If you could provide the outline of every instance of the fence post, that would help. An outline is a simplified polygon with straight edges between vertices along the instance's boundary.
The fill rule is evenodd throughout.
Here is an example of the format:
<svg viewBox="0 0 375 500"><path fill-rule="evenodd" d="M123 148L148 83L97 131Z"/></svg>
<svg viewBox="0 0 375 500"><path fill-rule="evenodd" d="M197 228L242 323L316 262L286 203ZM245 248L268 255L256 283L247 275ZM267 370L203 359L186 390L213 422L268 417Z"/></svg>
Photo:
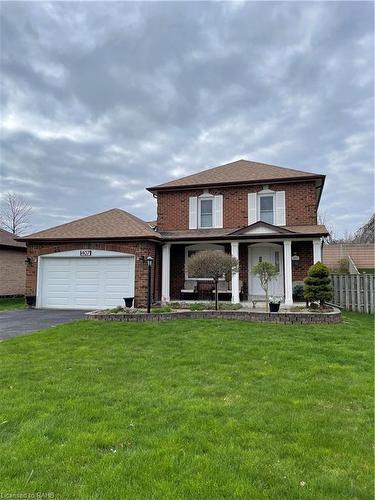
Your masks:
<svg viewBox="0 0 375 500"><path fill-rule="evenodd" d="M361 279L360 275L358 275L356 276L357 292L357 298L356 311L361 312L361 306L360 308L361 300L361 286L360 279Z"/></svg>
<svg viewBox="0 0 375 500"><path fill-rule="evenodd" d="M363 301L364 307L364 312L367 313L369 312L368 295L368 282L367 275L365 274L363 274L363 293L364 303Z"/></svg>
<svg viewBox="0 0 375 500"><path fill-rule="evenodd" d="M350 311L350 307L349 290L349 283L350 277L349 275L345 275L344 277L345 289L345 309L349 309Z"/></svg>
<svg viewBox="0 0 375 500"><path fill-rule="evenodd" d="M355 311L355 301L356 297L355 284L356 286L355 276L350 276L351 290L351 310L354 311Z"/></svg>

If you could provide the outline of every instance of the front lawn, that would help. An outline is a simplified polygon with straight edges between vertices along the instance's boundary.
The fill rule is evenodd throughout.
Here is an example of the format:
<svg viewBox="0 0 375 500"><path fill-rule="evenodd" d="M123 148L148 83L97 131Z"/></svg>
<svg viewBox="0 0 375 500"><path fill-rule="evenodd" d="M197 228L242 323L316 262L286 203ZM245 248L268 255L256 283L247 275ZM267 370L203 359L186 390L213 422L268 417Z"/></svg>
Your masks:
<svg viewBox="0 0 375 500"><path fill-rule="evenodd" d="M9 298L5 297L6 298L0 298L0 311L11 310L20 309L24 309L25 307L25 298L23 297L13 297Z"/></svg>
<svg viewBox="0 0 375 500"><path fill-rule="evenodd" d="M53 492L56 499L212 499L231 498L312 499L373 498L372 444L373 406L372 390L373 370L372 336L373 316L345 313L343 324L328 326L293 326L210 320L193 320L153 323L125 323L82 321L0 343L0 475L2 492Z"/></svg>

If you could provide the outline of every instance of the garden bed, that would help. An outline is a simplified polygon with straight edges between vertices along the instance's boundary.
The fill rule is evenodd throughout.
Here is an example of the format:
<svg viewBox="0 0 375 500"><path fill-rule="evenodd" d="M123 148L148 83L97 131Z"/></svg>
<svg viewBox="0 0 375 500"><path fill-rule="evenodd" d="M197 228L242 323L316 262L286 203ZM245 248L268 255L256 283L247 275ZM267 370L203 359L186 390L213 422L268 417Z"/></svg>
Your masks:
<svg viewBox="0 0 375 500"><path fill-rule="evenodd" d="M274 313L246 309L232 310L171 310L164 312L153 312L149 313L137 310L133 310L117 312L109 311L95 311L86 313L86 319L91 320L118 321L133 322L174 320L181 319L227 319L254 322L267 322L287 324L329 324L341 322L341 312L335 308L330 312L294 311L281 311Z"/></svg>

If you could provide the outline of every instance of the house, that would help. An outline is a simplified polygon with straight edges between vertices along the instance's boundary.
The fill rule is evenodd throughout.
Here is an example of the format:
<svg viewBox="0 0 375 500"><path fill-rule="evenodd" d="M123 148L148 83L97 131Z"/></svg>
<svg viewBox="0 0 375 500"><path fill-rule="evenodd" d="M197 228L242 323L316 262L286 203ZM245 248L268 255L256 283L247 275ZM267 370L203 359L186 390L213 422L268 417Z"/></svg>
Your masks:
<svg viewBox="0 0 375 500"><path fill-rule="evenodd" d="M322 261L329 267L332 272L339 272L348 269L350 273L367 272L372 272L375 268L375 247L374 243L363 243L350 242L346 243L332 243L323 245Z"/></svg>
<svg viewBox="0 0 375 500"><path fill-rule="evenodd" d="M278 278L272 283L270 292L284 297L286 305L292 304L293 285L302 282L310 266L321 259L322 238L328 234L325 227L317 224L317 211L325 179L323 175L244 160L239 160L146 189L157 199L157 219L155 223L148 223L120 209L114 209L29 235L21 240L26 242L31 264L27 267L27 294L30 302L38 307L95 308L111 307L121 304L123 297L135 297L135 306L144 306L147 299L147 256L153 257L152 291L154 300L168 301L192 298L212 298L212 285L210 281L189 276L186 267L186 260L193 253L203 249L213 249L230 253L240 260L239 272L234 272L229 283L223 281L220 288L224 298L236 303L242 300L259 300L264 297L258 281L251 273L252 267L261 260L272 261L279 270Z"/></svg>
<svg viewBox="0 0 375 500"><path fill-rule="evenodd" d="M4 297L9 296L25 295L25 270L26 244L19 241L15 241L15 235L3 229L0 229L0 296Z"/></svg>

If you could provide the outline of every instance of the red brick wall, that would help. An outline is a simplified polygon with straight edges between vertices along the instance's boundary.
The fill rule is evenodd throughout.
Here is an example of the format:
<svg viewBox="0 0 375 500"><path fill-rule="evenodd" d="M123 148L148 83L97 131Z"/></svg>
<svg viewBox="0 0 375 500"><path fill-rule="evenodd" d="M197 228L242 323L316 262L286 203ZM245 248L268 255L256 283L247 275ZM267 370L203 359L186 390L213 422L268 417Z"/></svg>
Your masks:
<svg viewBox="0 0 375 500"><path fill-rule="evenodd" d="M26 251L21 249L21 250L15 249L17 250L2 248L0 250L0 295L21 295L25 294L25 282L26 274L25 267Z"/></svg>
<svg viewBox="0 0 375 500"><path fill-rule="evenodd" d="M278 184L270 184L269 189L276 191L286 191L286 219L287 225L293 225L316 224L316 191L314 181L305 182ZM189 197L202 195L203 190L162 192L158 194L157 204L158 226L160 231L181 230L188 230L189 220ZM224 214L223 218L224 228L236 228L248 226L248 193L262 191L262 185L243 187L242 186L208 190L213 194L223 194L223 204Z"/></svg>
<svg viewBox="0 0 375 500"><path fill-rule="evenodd" d="M154 258L153 281L153 295L154 301L160 300L160 278L161 270L160 249L157 243L145 241L134 241L136 242L94 243L87 242L83 243L72 242L68 243L58 243L54 244L48 243L28 244L27 249L27 253L32 259L34 265L26 267L26 295L31 296L36 296L37 260L38 256L52 253L79 249L82 248L122 252L136 255L135 268L135 307L142 307L146 305L147 301L147 264L137 260L141 256L150 256Z"/></svg>
<svg viewBox="0 0 375 500"><path fill-rule="evenodd" d="M313 263L313 245L311 241L306 241L302 242L292 242L292 255L297 254L299 257L299 261L292 261L292 276L293 282L298 281L303 281L307 274L309 268Z"/></svg>
<svg viewBox="0 0 375 500"><path fill-rule="evenodd" d="M180 291L183 287L185 279L185 245L172 245L171 248L170 285L170 294L171 300L180 300Z"/></svg>
<svg viewBox="0 0 375 500"><path fill-rule="evenodd" d="M246 294L244 298L246 299L247 298L248 286L248 244L241 244L240 242L239 247L239 278L242 282L242 287Z"/></svg>

